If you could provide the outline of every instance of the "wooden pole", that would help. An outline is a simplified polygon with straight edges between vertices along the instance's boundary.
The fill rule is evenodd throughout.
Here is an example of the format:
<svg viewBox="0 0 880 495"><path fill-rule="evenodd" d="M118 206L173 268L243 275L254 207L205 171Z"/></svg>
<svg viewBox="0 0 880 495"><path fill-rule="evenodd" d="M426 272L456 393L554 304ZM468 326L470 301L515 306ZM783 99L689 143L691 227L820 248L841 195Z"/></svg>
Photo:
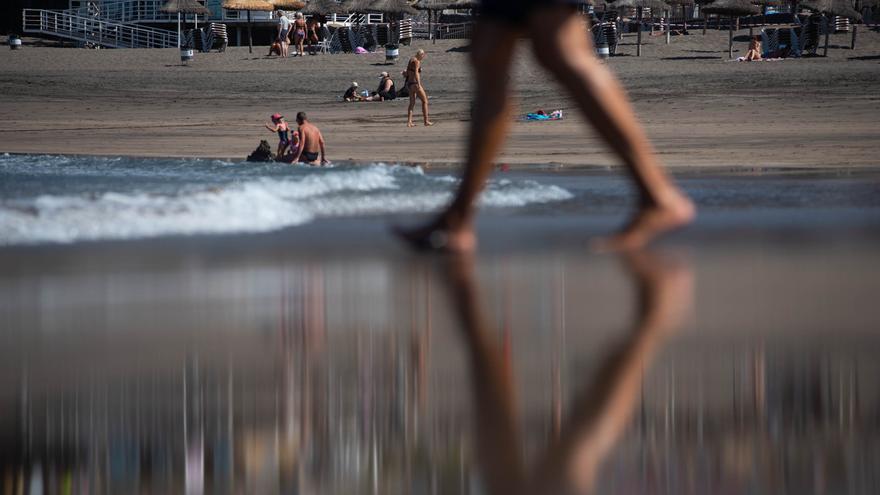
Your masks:
<svg viewBox="0 0 880 495"><path fill-rule="evenodd" d="M855 49L856 41L857 28L857 24L853 23L852 26L852 31L851 48L849 49L853 50Z"/></svg>
<svg viewBox="0 0 880 495"><path fill-rule="evenodd" d="M637 12L637 56L640 56L641 52L642 25L642 7L638 7Z"/></svg>
<svg viewBox="0 0 880 495"><path fill-rule="evenodd" d="M825 38L823 52L823 56L827 58L828 52L829 40L830 26L830 22L827 16L823 14L823 18L826 20L825 33Z"/></svg>
<svg viewBox="0 0 880 495"><path fill-rule="evenodd" d="M248 34L249 54L252 54L252 46L253 48L252 41L252 36L251 15L251 11L247 9L247 16Z"/></svg>
<svg viewBox="0 0 880 495"><path fill-rule="evenodd" d="M178 23L177 29L178 39L177 47L179 53L181 46L181 14L182 13L178 12Z"/></svg>
<svg viewBox="0 0 880 495"><path fill-rule="evenodd" d="M671 28L670 15L669 10L665 10L666 26L666 45L670 44L671 34Z"/></svg>
<svg viewBox="0 0 880 495"><path fill-rule="evenodd" d="M687 6L683 4L682 3L683 23L683 34L688 34L687 31L687 17L688 19L687 10Z"/></svg>
<svg viewBox="0 0 880 495"><path fill-rule="evenodd" d="M703 14L703 18L704 22L702 35L703 33L704 37L707 33L708 18L708 14L704 13Z"/></svg>
<svg viewBox="0 0 880 495"><path fill-rule="evenodd" d="M734 32L734 20L733 16L731 16L729 30L729 59L733 59L732 58L733 32Z"/></svg>

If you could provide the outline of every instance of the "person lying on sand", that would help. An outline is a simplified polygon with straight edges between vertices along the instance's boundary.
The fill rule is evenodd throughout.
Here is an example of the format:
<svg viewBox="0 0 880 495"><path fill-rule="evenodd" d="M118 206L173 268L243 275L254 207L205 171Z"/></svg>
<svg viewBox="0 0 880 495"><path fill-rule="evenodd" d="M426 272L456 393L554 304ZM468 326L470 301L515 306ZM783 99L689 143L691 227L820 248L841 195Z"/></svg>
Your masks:
<svg viewBox="0 0 880 495"><path fill-rule="evenodd" d="M319 153L320 151L320 165L324 165L329 163L326 159L324 139L319 129L308 121L307 116L305 112L298 112L296 118L299 128L300 143L293 159L293 163L304 163L314 165L318 163Z"/></svg>
<svg viewBox="0 0 880 495"><path fill-rule="evenodd" d="M266 123L265 127L269 130L278 134L279 139L279 143L277 148L276 157L279 158L283 156L291 145L289 134L290 129L288 124L280 113L275 113L270 117L273 124Z"/></svg>
<svg viewBox="0 0 880 495"><path fill-rule="evenodd" d="M511 119L511 110L509 77L516 47L523 36L529 38L537 59L564 87L607 144L625 164L637 187L639 208L625 227L615 235L596 246L603 250L635 250L646 245L660 234L689 224L695 216L695 207L665 173L621 86L610 70L597 57L577 7L579 0L483 0L473 33L470 55L475 77L474 113L470 128L464 174L453 202L436 218L421 227L395 230L400 237L418 249L463 253L474 252L477 242L473 228L476 201L492 169L492 161L502 147ZM417 76L418 58L408 68L410 85Z"/></svg>

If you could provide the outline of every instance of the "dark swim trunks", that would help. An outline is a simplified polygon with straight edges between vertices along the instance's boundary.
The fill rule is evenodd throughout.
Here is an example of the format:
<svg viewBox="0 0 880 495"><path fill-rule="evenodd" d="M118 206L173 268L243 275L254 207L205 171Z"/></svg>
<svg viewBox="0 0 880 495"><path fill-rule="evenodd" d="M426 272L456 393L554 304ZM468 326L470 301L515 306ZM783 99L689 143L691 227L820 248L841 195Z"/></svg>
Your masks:
<svg viewBox="0 0 880 495"><path fill-rule="evenodd" d="M583 0L482 0L480 11L481 15L486 19L500 21L518 26L524 26L528 19L535 11L545 7L556 6L569 6L573 8L584 3Z"/></svg>
<svg viewBox="0 0 880 495"><path fill-rule="evenodd" d="M316 162L319 156L318 152L313 152L303 151L301 154L300 158L300 162Z"/></svg>

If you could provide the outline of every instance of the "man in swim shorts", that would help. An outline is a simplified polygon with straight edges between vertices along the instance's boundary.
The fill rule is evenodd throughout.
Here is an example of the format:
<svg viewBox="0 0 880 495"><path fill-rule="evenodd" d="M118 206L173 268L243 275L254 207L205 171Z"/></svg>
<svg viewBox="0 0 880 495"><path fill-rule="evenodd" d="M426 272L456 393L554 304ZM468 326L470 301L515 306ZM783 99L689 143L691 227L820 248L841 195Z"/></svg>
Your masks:
<svg viewBox="0 0 880 495"><path fill-rule="evenodd" d="M577 0L483 0L481 12L473 33L471 56L476 82L473 116L470 128L464 174L453 202L435 219L423 226L411 229L397 229L397 233L416 248L454 252L473 252L477 246L473 226L476 201L492 169L492 162L503 144L511 119L509 76L517 41L524 36L530 39L536 58L566 89L587 119L596 129L605 142L627 167L639 193L639 209L621 231L597 244L601 250L633 250L644 246L660 234L689 224L695 215L694 205L666 175L634 113L622 87L605 65L597 58L583 21L576 8Z"/></svg>
<svg viewBox="0 0 880 495"><path fill-rule="evenodd" d="M305 112L298 112L296 118L299 127L300 145L293 159L293 163L304 163L312 165L317 165L320 151L320 165L324 165L330 163L326 160L325 149L325 143L322 135L319 129L308 121L307 116Z"/></svg>

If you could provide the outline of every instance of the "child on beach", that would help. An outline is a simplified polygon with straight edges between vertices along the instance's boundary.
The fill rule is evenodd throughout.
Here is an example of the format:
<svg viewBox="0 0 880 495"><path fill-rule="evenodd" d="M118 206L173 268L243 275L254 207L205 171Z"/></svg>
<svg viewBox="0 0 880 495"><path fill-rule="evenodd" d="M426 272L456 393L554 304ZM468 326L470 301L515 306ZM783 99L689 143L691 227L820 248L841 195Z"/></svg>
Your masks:
<svg viewBox="0 0 880 495"><path fill-rule="evenodd" d="M288 124L280 113L275 113L270 117L273 124L266 123L265 127L269 130L278 134L279 142L276 154L276 158L281 158L289 148L293 149L293 145L290 138L290 129Z"/></svg>

